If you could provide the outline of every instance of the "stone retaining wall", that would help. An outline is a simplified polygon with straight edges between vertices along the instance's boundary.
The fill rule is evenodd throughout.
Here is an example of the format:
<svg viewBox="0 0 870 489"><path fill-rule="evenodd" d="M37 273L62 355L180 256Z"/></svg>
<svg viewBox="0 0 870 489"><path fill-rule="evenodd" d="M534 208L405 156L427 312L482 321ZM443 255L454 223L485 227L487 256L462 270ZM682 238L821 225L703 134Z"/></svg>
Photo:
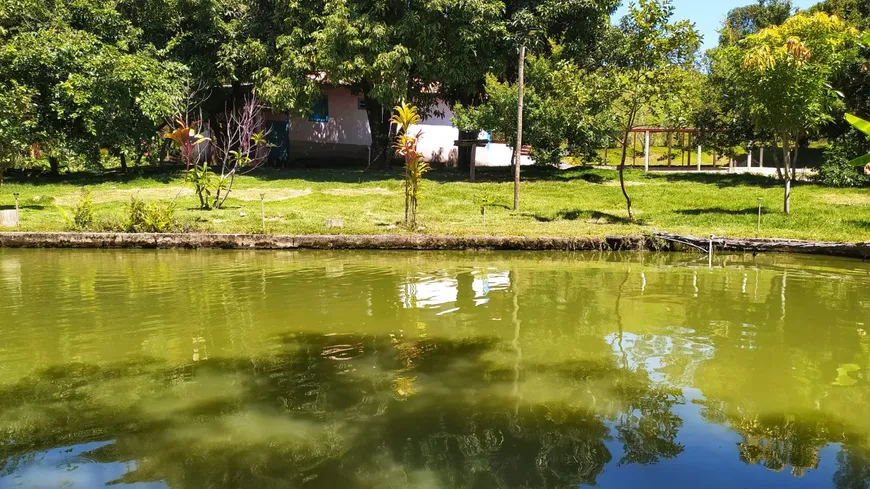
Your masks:
<svg viewBox="0 0 870 489"><path fill-rule="evenodd" d="M128 248L193 249L262 249L266 250L303 249L412 250L501 250L550 251L698 251L692 247L664 239L672 235L646 236L613 236L602 238L465 236L415 235L261 235L239 234L162 234L9 232L0 234L0 247L15 248ZM870 243L828 243L788 240L737 239L715 238L714 246L715 251L797 253L842 256L865 259L870 258ZM709 239L680 236L680 240L705 248L709 246Z"/></svg>

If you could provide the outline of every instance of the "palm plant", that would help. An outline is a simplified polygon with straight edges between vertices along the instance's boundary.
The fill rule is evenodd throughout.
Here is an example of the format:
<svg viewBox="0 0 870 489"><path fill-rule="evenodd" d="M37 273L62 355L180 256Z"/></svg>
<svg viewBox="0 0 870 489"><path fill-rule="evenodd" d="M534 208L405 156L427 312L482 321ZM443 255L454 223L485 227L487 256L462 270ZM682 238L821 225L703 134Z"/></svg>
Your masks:
<svg viewBox="0 0 870 489"><path fill-rule="evenodd" d="M410 127L421 122L417 107L405 103L395 107L391 122L397 125L399 129L394 146L397 155L404 160L405 198L405 225L415 230L417 226L417 209L423 175L430 170L430 166L424 159L423 154L418 151L418 142L423 134L420 130L415 136L409 133Z"/></svg>

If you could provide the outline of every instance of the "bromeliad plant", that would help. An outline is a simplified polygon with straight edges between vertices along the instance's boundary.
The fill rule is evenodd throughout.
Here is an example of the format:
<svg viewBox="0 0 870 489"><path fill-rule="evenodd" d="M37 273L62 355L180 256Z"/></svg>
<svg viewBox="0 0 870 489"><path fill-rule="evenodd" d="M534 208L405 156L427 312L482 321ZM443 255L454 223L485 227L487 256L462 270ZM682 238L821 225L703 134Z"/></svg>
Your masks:
<svg viewBox="0 0 870 489"><path fill-rule="evenodd" d="M197 161L199 154L195 152L196 146L211 140L199 133L197 129L199 122L195 122L189 125L180 118L176 118L176 123L178 127L164 134L164 138L171 140L180 152L181 161L185 164L186 172L185 183L193 183L195 192L199 198L202 209L210 209L210 203L211 189L216 186L214 175L206 161L200 166Z"/></svg>
<svg viewBox="0 0 870 489"><path fill-rule="evenodd" d="M405 198L405 225L412 229L417 229L417 209L423 176L430 168L429 164L424 160L423 154L418 151L418 143L423 134L421 130L415 135L408 134L409 128L413 125L421 122L421 118L416 107L405 103L395 107L391 122L397 125L399 129L394 146L397 155L404 160Z"/></svg>
<svg viewBox="0 0 870 489"><path fill-rule="evenodd" d="M176 119L177 128L166 132L163 137L171 140L179 150L181 154L181 159L184 163L187 171L196 163L196 160L194 151L197 145L210 141L210 138L204 136L198 132L197 128L200 123L196 122L189 125L180 118Z"/></svg>

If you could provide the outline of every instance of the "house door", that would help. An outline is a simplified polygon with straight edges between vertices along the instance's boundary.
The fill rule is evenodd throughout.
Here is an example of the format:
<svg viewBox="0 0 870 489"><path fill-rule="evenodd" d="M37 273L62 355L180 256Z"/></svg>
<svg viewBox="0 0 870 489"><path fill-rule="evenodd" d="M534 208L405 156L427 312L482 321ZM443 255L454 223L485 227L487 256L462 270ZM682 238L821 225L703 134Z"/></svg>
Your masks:
<svg viewBox="0 0 870 489"><path fill-rule="evenodd" d="M269 156L269 165L274 166L286 167L289 161L289 139L288 122L286 121L269 121L268 124L270 131L268 137L269 142L271 145Z"/></svg>

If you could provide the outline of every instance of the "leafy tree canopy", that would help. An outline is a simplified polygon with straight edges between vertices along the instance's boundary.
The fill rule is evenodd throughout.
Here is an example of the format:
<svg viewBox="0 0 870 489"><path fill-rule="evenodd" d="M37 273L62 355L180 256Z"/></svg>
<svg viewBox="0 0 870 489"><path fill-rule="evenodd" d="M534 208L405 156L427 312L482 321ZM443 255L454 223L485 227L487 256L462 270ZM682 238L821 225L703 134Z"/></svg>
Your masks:
<svg viewBox="0 0 870 489"><path fill-rule="evenodd" d="M0 85L18 87L27 93L32 107L27 143L40 143L50 152L61 145L96 158L99 149L130 147L153 134L159 122L170 114L176 85L188 75L184 65L164 61L153 48L141 45L136 39L137 30L110 6L93 2L58 2L53 5L33 0L6 1L0 6ZM26 9L23 21L9 21L18 9Z"/></svg>
<svg viewBox="0 0 870 489"><path fill-rule="evenodd" d="M729 12L720 32L719 44L724 46L733 44L748 36L759 32L764 28L783 24L795 11L790 0L758 0L757 3L733 9Z"/></svg>

